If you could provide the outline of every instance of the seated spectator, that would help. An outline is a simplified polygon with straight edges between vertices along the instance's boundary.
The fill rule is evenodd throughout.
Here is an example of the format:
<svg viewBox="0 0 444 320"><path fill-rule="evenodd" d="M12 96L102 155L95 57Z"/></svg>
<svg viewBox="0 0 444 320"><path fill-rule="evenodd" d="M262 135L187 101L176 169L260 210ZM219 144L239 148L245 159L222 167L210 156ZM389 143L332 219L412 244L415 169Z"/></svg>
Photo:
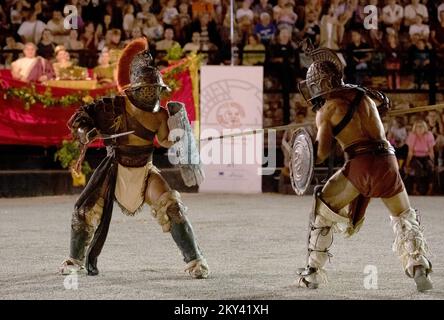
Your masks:
<svg viewBox="0 0 444 320"><path fill-rule="evenodd" d="M175 6L176 6L176 0L167 0L165 5L162 9L160 16L161 14L163 24L165 28L170 27L172 27L173 21L174 18L179 15L179 13Z"/></svg>
<svg viewBox="0 0 444 320"><path fill-rule="evenodd" d="M282 11L286 4L287 4L291 1L287 0L278 0L276 5L273 8L273 20L276 21L277 21L278 17L279 17L279 13Z"/></svg>
<svg viewBox="0 0 444 320"><path fill-rule="evenodd" d="M439 23L441 23L443 20L444 19L442 15L440 15L442 14L440 13L444 11L444 0L441 0L441 4L437 7L437 15Z"/></svg>
<svg viewBox="0 0 444 320"><path fill-rule="evenodd" d="M123 29L125 33L125 37L128 38L130 37L132 28L133 28L135 22L134 11L134 6L131 4L126 4L124 8L123 28Z"/></svg>
<svg viewBox="0 0 444 320"><path fill-rule="evenodd" d="M256 25L260 20L260 17L262 13L268 13L270 17L273 15L273 8L271 4L270 5L269 0L259 0L259 2L254 5L252 9L254 14L254 21Z"/></svg>
<svg viewBox="0 0 444 320"><path fill-rule="evenodd" d="M131 31L131 35L130 39L127 40L127 42L129 42L133 40L144 36L143 35L141 28L137 27L133 27Z"/></svg>
<svg viewBox="0 0 444 320"><path fill-rule="evenodd" d="M52 19L48 21L47 26L46 28L50 30L52 34L54 43L57 45L64 44L66 41L68 37L68 30L65 29L64 24L64 19L61 11L59 10L54 10L52 15ZM75 29L70 29L73 30Z"/></svg>
<svg viewBox="0 0 444 320"><path fill-rule="evenodd" d="M65 70L70 68L73 66L73 62L70 60L70 56L66 49L63 45L60 45L55 48L55 56L56 62L53 63L53 67L55 72L56 78L57 79L66 79L66 74L64 78L64 74Z"/></svg>
<svg viewBox="0 0 444 320"><path fill-rule="evenodd" d="M401 48L400 48L397 36L394 30L392 28L393 32L387 34L386 41L384 46L385 58L385 67L387 74L387 84L389 89L396 89L400 88L400 81L401 59Z"/></svg>
<svg viewBox="0 0 444 320"><path fill-rule="evenodd" d="M387 136L387 138L391 144L394 148L400 169L402 170L408 155L408 147L406 144L407 134L407 130L404 123L404 119L401 117L396 117L392 120Z"/></svg>
<svg viewBox="0 0 444 320"><path fill-rule="evenodd" d="M366 75L369 68L368 63L371 59L371 54L365 50L371 48L368 44L364 42L361 35L359 31L353 30L351 36L351 43L347 47L347 53L348 59L347 66L348 76L351 82L359 85L363 85L365 75Z"/></svg>
<svg viewBox="0 0 444 320"><path fill-rule="evenodd" d="M11 72L14 79L20 80L26 82L44 82L54 78L54 71L50 62L42 57L36 56L37 46L31 42L25 43L24 50L23 48L24 57L18 59L11 64Z"/></svg>
<svg viewBox="0 0 444 320"><path fill-rule="evenodd" d="M243 55L243 65L261 65L264 63L265 59L265 47L260 41L258 36L253 34L252 34L248 36L248 42L246 46L244 46L243 51L259 51L258 53L248 52L244 52Z"/></svg>
<svg viewBox="0 0 444 320"><path fill-rule="evenodd" d="M108 48L104 48L102 51L98 60L99 65L94 68L93 70L94 78L98 81L99 85L108 85L114 83L114 74L115 66L110 64L110 54Z"/></svg>
<svg viewBox="0 0 444 320"><path fill-rule="evenodd" d="M165 62L167 54L167 51L173 47L178 46L180 47L180 44L176 41L174 39L174 33L173 28L169 27L165 29L163 39L158 41L155 43L156 55L156 61L159 63Z"/></svg>
<svg viewBox="0 0 444 320"><path fill-rule="evenodd" d="M305 0L305 9L304 7L305 13L305 17L307 17L309 13L310 14L314 14L315 20L315 21L319 21L321 17L322 5L322 1L316 0Z"/></svg>
<svg viewBox="0 0 444 320"><path fill-rule="evenodd" d="M189 12L189 6L187 2L181 2L179 6L179 14L178 14L180 22L181 27L185 30L186 27L190 25L191 21L191 18Z"/></svg>
<svg viewBox="0 0 444 320"><path fill-rule="evenodd" d="M164 29L162 25L160 24L155 16L156 15L150 15L147 20L147 21L142 30L143 34L148 38L150 42L154 42L158 41L162 39L164 33Z"/></svg>
<svg viewBox="0 0 444 320"><path fill-rule="evenodd" d="M12 28L11 32L16 33L23 21L23 17L27 10L23 10L24 5L24 1L18 1L11 7L10 12L10 21Z"/></svg>
<svg viewBox="0 0 444 320"><path fill-rule="evenodd" d="M362 29L364 25L365 19L367 15L365 12L365 8L367 4L367 0L351 0L349 9L352 10L352 16L350 22L350 27L353 29Z"/></svg>
<svg viewBox="0 0 444 320"><path fill-rule="evenodd" d="M409 34L413 43L414 43L420 39L424 40L427 44L429 38L430 30L429 26L423 23L423 17L419 14L417 14L415 19L415 23L410 25L409 32Z"/></svg>
<svg viewBox="0 0 444 320"><path fill-rule="evenodd" d="M212 0L192 0L191 3L192 18L193 20L198 18L203 14L207 14L213 19L215 15L215 9Z"/></svg>
<svg viewBox="0 0 444 320"><path fill-rule="evenodd" d="M438 166L442 166L443 153L444 149L444 125L441 112L436 110L432 110L428 112L426 119L427 124L435 139L436 143L435 148L435 152L438 156Z"/></svg>
<svg viewBox="0 0 444 320"><path fill-rule="evenodd" d="M398 4L396 0L388 0L387 4L382 10L382 17L383 23L385 27L390 27L396 30L397 31L399 31L404 15L404 10L402 6Z"/></svg>
<svg viewBox="0 0 444 320"><path fill-rule="evenodd" d="M196 31L200 33L201 41L203 43L213 43L216 47L220 48L221 44L221 39L219 34L218 27L215 22L208 13L202 13L198 18L198 19L193 21L190 29L191 33Z"/></svg>
<svg viewBox="0 0 444 320"><path fill-rule="evenodd" d="M6 39L6 46L3 47L4 50L18 50L22 51L24 47L23 43L17 42L13 36L7 36ZM4 63L6 67L10 66L13 61L18 59L19 54L18 52L14 53L13 52L9 53L3 53Z"/></svg>
<svg viewBox="0 0 444 320"><path fill-rule="evenodd" d="M409 134L406 142L409 148L408 156L406 161L405 172L413 178L413 188L412 193L416 195L420 194L418 190L418 185L421 179L425 177L428 187L427 194L431 195L433 192L434 162L434 150L435 140L432 133L428 129L427 124L422 120L417 120L413 125L412 132Z"/></svg>
<svg viewBox="0 0 444 320"><path fill-rule="evenodd" d="M166 50L170 49L173 46L177 44L178 44L177 41L174 40L174 32L172 28L166 28L164 32L164 38L161 40L156 42L156 50Z"/></svg>
<svg viewBox="0 0 444 320"><path fill-rule="evenodd" d="M431 32L431 42L432 44L440 55L442 58L444 55L444 10L440 11L440 23L434 27L433 28Z"/></svg>
<svg viewBox="0 0 444 320"><path fill-rule="evenodd" d="M243 0L241 6L241 7L236 10L236 20L238 24L242 22L244 19L248 20L252 25L254 18L254 14L251 8L252 1L250 0Z"/></svg>
<svg viewBox="0 0 444 320"><path fill-rule="evenodd" d="M430 110L432 111L429 111L426 117L428 127L430 131L433 135L435 139L436 141L440 135L444 135L444 126L441 118L441 114L438 111L434 110Z"/></svg>
<svg viewBox="0 0 444 320"><path fill-rule="evenodd" d="M320 46L334 50L339 50L339 44L342 40L341 30L341 26L338 19L335 15L335 8L331 5L328 10L328 13L322 16L320 24Z"/></svg>
<svg viewBox="0 0 444 320"><path fill-rule="evenodd" d="M294 25L295 25L298 18L297 14L294 12L294 8L292 4L288 3L284 5L284 6L279 12L277 15L276 24L277 22L277 27L279 30L283 28L289 29L289 30L293 31Z"/></svg>
<svg viewBox="0 0 444 320"><path fill-rule="evenodd" d="M419 0L411 0L411 4L407 5L404 9L404 22L405 26L409 27L413 24L415 24L417 20L416 19L417 15L421 15L423 17L423 21L427 23L429 17L427 7L419 2L421 1Z"/></svg>
<svg viewBox="0 0 444 320"><path fill-rule="evenodd" d="M298 63L299 61L299 56L295 45L291 39L291 32L287 29L283 29L279 31L276 41L272 42L269 48L270 71L272 71L275 77L277 77L281 83L283 92L289 92L295 88L296 70L300 69ZM283 120L284 124L288 124L290 120L290 105L288 95L283 94L284 104L285 107L283 111Z"/></svg>
<svg viewBox="0 0 444 320"><path fill-rule="evenodd" d="M428 82L429 78L430 62L431 54L430 50L426 45L425 41L423 39L419 39L415 45L414 43L410 49L410 53L411 65L413 66L413 70L415 75L415 79L416 89L422 89L424 82Z"/></svg>
<svg viewBox="0 0 444 320"><path fill-rule="evenodd" d="M238 32L240 37L242 40L242 42L245 42L247 35L251 33L253 28L254 16L254 14L250 7L251 7L252 0L243 0L241 7L237 9L236 14L236 20L238 28Z"/></svg>
<svg viewBox="0 0 444 320"><path fill-rule="evenodd" d="M42 32L42 37L40 42L38 43L37 48L37 55L49 60L53 58L54 54L55 45L52 40L52 35L50 30L46 29Z"/></svg>
<svg viewBox="0 0 444 320"><path fill-rule="evenodd" d="M262 12L260 16L260 22L255 25L253 33L259 36L260 41L265 45L268 46L268 45L273 38L277 30L274 24L271 20L271 16L266 12Z"/></svg>
<svg viewBox="0 0 444 320"><path fill-rule="evenodd" d="M153 15L150 11L152 5L152 1L147 1L142 4L142 11L138 12L136 16L137 19L147 21L149 17Z"/></svg>
<svg viewBox="0 0 444 320"><path fill-rule="evenodd" d="M200 33L198 32L193 32L192 37L192 41L185 44L185 45L183 48L184 53L187 54L192 52L196 53L201 50L205 50L206 49L201 49L201 44Z"/></svg>
<svg viewBox="0 0 444 320"><path fill-rule="evenodd" d="M85 25L85 26L83 34L80 37L80 39L83 44L83 48L93 51L97 50L98 45L99 41L99 36L101 32L102 27L98 26L96 31L94 24L90 22ZM71 37L75 36L72 34L70 34L70 38Z"/></svg>
<svg viewBox="0 0 444 320"><path fill-rule="evenodd" d="M111 32L110 42L108 43L106 47L111 51L114 49L122 49L123 47L123 45L121 41L121 30L119 29L112 29Z"/></svg>
<svg viewBox="0 0 444 320"><path fill-rule="evenodd" d="M39 43L43 32L46 28L46 24L41 21L37 19L37 15L41 12L39 8L36 4L33 10L27 8L23 8L23 11L22 11L24 19L25 19L20 26L17 32L21 38L23 43L31 42L35 44Z"/></svg>
<svg viewBox="0 0 444 320"><path fill-rule="evenodd" d="M320 39L320 30L319 23L316 18L316 13L312 11L311 11L307 13L305 21L304 28L298 33L298 37L301 39L309 38L312 44L316 47L318 46Z"/></svg>
<svg viewBox="0 0 444 320"><path fill-rule="evenodd" d="M79 40L78 30L74 29L71 29L69 35L64 44L64 45L67 50L80 50L84 48L84 44L83 42Z"/></svg>

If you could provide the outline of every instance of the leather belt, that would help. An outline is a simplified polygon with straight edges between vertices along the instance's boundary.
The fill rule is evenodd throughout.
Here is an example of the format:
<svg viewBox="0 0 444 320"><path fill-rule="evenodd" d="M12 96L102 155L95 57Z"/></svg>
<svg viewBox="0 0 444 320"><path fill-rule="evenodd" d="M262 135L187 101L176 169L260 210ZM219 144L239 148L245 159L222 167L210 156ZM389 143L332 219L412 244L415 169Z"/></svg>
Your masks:
<svg viewBox="0 0 444 320"><path fill-rule="evenodd" d="M117 161L122 165L128 167L141 167L145 166L148 162L152 162L154 148L151 146L132 146L125 145L121 146L115 146L115 153Z"/></svg>
<svg viewBox="0 0 444 320"><path fill-rule="evenodd" d="M352 159L360 155L395 155L395 150L388 141L382 140L377 140L375 141L364 141L358 142L347 147L346 147L344 151L348 159Z"/></svg>

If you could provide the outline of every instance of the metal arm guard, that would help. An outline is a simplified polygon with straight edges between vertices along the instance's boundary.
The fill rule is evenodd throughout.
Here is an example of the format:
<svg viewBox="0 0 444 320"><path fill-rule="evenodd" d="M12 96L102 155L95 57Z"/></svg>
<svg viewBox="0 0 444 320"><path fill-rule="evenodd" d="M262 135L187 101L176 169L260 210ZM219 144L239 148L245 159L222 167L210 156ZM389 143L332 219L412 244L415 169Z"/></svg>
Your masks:
<svg viewBox="0 0 444 320"><path fill-rule="evenodd" d="M180 102L168 102L167 107L170 114L168 121L168 126L170 130L169 140L175 142L169 151L169 156L171 163L178 165L184 182L186 186L200 185L204 179L204 173L201 167L200 157L190 124L187 115L184 104Z"/></svg>

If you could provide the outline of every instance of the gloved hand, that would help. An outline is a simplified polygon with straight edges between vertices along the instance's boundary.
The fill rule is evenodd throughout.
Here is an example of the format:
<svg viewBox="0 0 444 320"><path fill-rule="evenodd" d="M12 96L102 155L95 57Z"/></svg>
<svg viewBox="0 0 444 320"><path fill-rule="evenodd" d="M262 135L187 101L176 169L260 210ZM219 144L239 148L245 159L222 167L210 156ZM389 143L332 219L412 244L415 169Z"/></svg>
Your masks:
<svg viewBox="0 0 444 320"><path fill-rule="evenodd" d="M87 131L83 128L79 128L77 131L77 136L80 143L84 145L88 144L94 140L98 135L99 133L96 128L92 128L91 130Z"/></svg>

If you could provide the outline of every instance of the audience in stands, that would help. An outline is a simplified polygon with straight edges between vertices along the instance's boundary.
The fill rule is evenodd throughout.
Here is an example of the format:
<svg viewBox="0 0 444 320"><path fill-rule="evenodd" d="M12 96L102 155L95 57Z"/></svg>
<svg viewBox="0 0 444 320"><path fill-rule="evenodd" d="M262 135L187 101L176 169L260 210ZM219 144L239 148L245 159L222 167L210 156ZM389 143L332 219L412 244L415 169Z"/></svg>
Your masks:
<svg viewBox="0 0 444 320"><path fill-rule="evenodd" d="M48 80L53 79L55 75L52 65L49 61L43 58L36 55L37 49L36 44L29 42L25 44L23 51L24 57L18 59L11 63L11 71L12 75L15 79L20 80L26 82L44 82Z"/></svg>

